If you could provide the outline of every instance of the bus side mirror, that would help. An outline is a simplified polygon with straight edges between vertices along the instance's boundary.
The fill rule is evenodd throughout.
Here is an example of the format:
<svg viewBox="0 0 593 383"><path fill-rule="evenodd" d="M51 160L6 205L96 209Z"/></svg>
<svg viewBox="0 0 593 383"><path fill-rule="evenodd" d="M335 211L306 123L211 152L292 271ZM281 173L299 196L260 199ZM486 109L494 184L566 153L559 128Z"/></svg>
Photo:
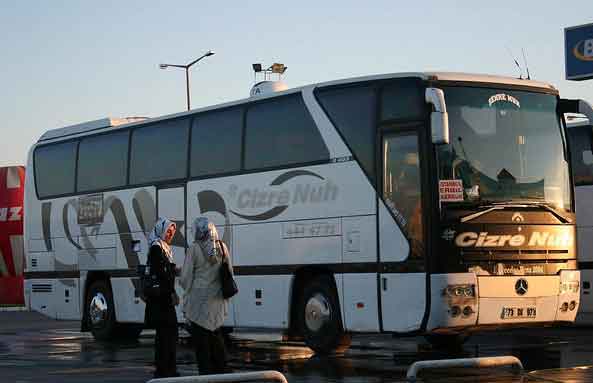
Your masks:
<svg viewBox="0 0 593 383"><path fill-rule="evenodd" d="M593 124L593 107L587 101L583 100L578 100L560 99L559 104L559 109L562 114L567 113L573 113L585 115L589 121L590 124Z"/></svg>
<svg viewBox="0 0 593 383"><path fill-rule="evenodd" d="M425 101L433 107L433 111L431 113L431 128L432 144L438 145L449 144L449 124L444 95L443 90L436 88L427 88L425 94Z"/></svg>

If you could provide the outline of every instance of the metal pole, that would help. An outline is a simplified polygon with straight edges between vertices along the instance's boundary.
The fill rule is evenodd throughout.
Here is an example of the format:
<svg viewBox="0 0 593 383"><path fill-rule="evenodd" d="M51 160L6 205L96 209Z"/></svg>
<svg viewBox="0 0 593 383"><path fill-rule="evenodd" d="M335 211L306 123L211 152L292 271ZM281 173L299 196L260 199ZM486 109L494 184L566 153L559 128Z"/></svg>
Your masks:
<svg viewBox="0 0 593 383"><path fill-rule="evenodd" d="M504 366L517 366L522 372L523 366L520 360L513 356L499 356L497 357L463 358L459 359L433 360L421 361L413 363L407 370L407 377L408 381L415 381L419 372L426 369L441 369L465 367L468 368L488 368Z"/></svg>
<svg viewBox="0 0 593 383"><path fill-rule="evenodd" d="M270 381L282 383L288 383L284 375L280 372L271 370L272 371L248 372L212 375L192 376L169 378L150 379L147 383L222 383L227 382L231 383L242 382L255 382Z"/></svg>
<svg viewBox="0 0 593 383"><path fill-rule="evenodd" d="M168 67L182 68L185 70L186 80L186 87L187 107L188 112L191 108L190 99L190 94L189 73L189 69L195 64L204 58L210 56L214 55L214 51L208 51L207 53L201 56L195 60L186 65L172 64L160 64L160 69L165 69Z"/></svg>
<svg viewBox="0 0 593 383"><path fill-rule="evenodd" d="M186 84L187 102L187 109L189 112L190 108L190 97L189 78L189 66L187 66L186 68L185 66L186 78Z"/></svg>

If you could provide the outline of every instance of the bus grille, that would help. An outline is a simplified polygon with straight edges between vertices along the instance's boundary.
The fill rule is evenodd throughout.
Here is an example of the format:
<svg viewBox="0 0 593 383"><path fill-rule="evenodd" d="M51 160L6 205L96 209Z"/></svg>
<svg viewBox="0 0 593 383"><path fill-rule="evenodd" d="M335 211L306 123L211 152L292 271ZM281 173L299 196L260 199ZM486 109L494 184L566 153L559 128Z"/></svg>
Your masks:
<svg viewBox="0 0 593 383"><path fill-rule="evenodd" d="M50 284L33 284L32 287L32 292L37 293L51 293L52 291L52 285Z"/></svg>
<svg viewBox="0 0 593 383"><path fill-rule="evenodd" d="M512 275L555 275L561 270L569 268L574 268L576 264L576 260L561 260L557 259L549 260L535 260L527 261L523 260L471 261L464 261L461 263L465 268L465 270L476 271L482 270L486 271L491 275L505 276Z"/></svg>
<svg viewBox="0 0 593 383"><path fill-rule="evenodd" d="M571 258L569 249L556 249L552 250L542 249L514 249L510 250L488 249L463 249L460 253L465 261L472 260L486 261L489 260L540 260L563 259L567 259Z"/></svg>

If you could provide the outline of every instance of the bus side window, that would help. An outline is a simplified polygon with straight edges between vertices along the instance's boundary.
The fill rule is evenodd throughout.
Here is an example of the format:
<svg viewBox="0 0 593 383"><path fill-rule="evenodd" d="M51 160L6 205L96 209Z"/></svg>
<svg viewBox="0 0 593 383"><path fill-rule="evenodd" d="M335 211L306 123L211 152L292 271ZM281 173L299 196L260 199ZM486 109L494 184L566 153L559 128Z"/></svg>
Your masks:
<svg viewBox="0 0 593 383"><path fill-rule="evenodd" d="M78 142L74 141L61 143L48 145L38 147L35 151L34 158L34 167L38 194L40 198L48 197L72 193L76 190L74 182L75 178L76 156Z"/></svg>
<svg viewBox="0 0 593 383"><path fill-rule="evenodd" d="M318 99L330 119L342 136L360 165L372 181L376 182L375 161L376 117L376 92L372 86L355 86L353 87L329 87L318 92Z"/></svg>
<svg viewBox="0 0 593 383"><path fill-rule="evenodd" d="M422 120L425 107L423 88L417 79L401 79L388 84L382 88L380 100L380 120L383 122L391 120Z"/></svg>
<svg viewBox="0 0 593 383"><path fill-rule="evenodd" d="M571 147L571 162L574 182L575 186L580 186L593 185L593 160L592 143L593 135L591 131L591 126L580 126L567 129Z"/></svg>
<svg viewBox="0 0 593 383"><path fill-rule="evenodd" d="M191 159L190 163L191 171L191 177L198 177L239 171L241 167L241 149L243 114L243 108L232 108L227 110L211 112L200 116L193 121L191 140Z"/></svg>
<svg viewBox="0 0 593 383"><path fill-rule="evenodd" d="M177 179L182 179L186 177L189 124L189 119L184 118L169 121L161 122L139 128L133 130L131 138L130 173L130 185L154 183Z"/></svg>
<svg viewBox="0 0 593 383"><path fill-rule="evenodd" d="M86 137L81 140L79 147L77 174L77 191L87 193L97 190L120 187L126 185L128 145L129 132L127 130L94 136Z"/></svg>
<svg viewBox="0 0 593 383"><path fill-rule="evenodd" d="M245 139L245 169L250 170L295 165L320 161L325 161L329 159L329 152L321 136L300 95L290 95L252 104L247 108Z"/></svg>

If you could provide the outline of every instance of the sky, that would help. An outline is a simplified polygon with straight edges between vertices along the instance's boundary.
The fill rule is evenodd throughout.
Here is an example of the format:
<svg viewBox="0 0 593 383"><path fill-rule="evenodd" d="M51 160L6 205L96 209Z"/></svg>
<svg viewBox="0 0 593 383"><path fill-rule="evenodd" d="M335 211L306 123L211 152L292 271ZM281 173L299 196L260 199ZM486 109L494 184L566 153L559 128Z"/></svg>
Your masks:
<svg viewBox="0 0 593 383"><path fill-rule="evenodd" d="M190 70L192 109L247 97L254 80L251 64L260 62L267 66L276 61L289 67L283 79L291 87L355 76L398 72L442 70L515 76L519 74L508 50L523 63L521 51L525 50L532 78L554 84L563 97L585 99L593 103L593 80L577 82L564 80L564 27L593 23L591 0L557 1L389 1L309 0L274 2L219 1L54 1L5 0L0 6L0 166L25 164L28 150L45 131L104 117L144 116L153 117L184 111L186 107L184 70L159 70L158 63L186 64L211 49L217 53L201 61Z"/></svg>

